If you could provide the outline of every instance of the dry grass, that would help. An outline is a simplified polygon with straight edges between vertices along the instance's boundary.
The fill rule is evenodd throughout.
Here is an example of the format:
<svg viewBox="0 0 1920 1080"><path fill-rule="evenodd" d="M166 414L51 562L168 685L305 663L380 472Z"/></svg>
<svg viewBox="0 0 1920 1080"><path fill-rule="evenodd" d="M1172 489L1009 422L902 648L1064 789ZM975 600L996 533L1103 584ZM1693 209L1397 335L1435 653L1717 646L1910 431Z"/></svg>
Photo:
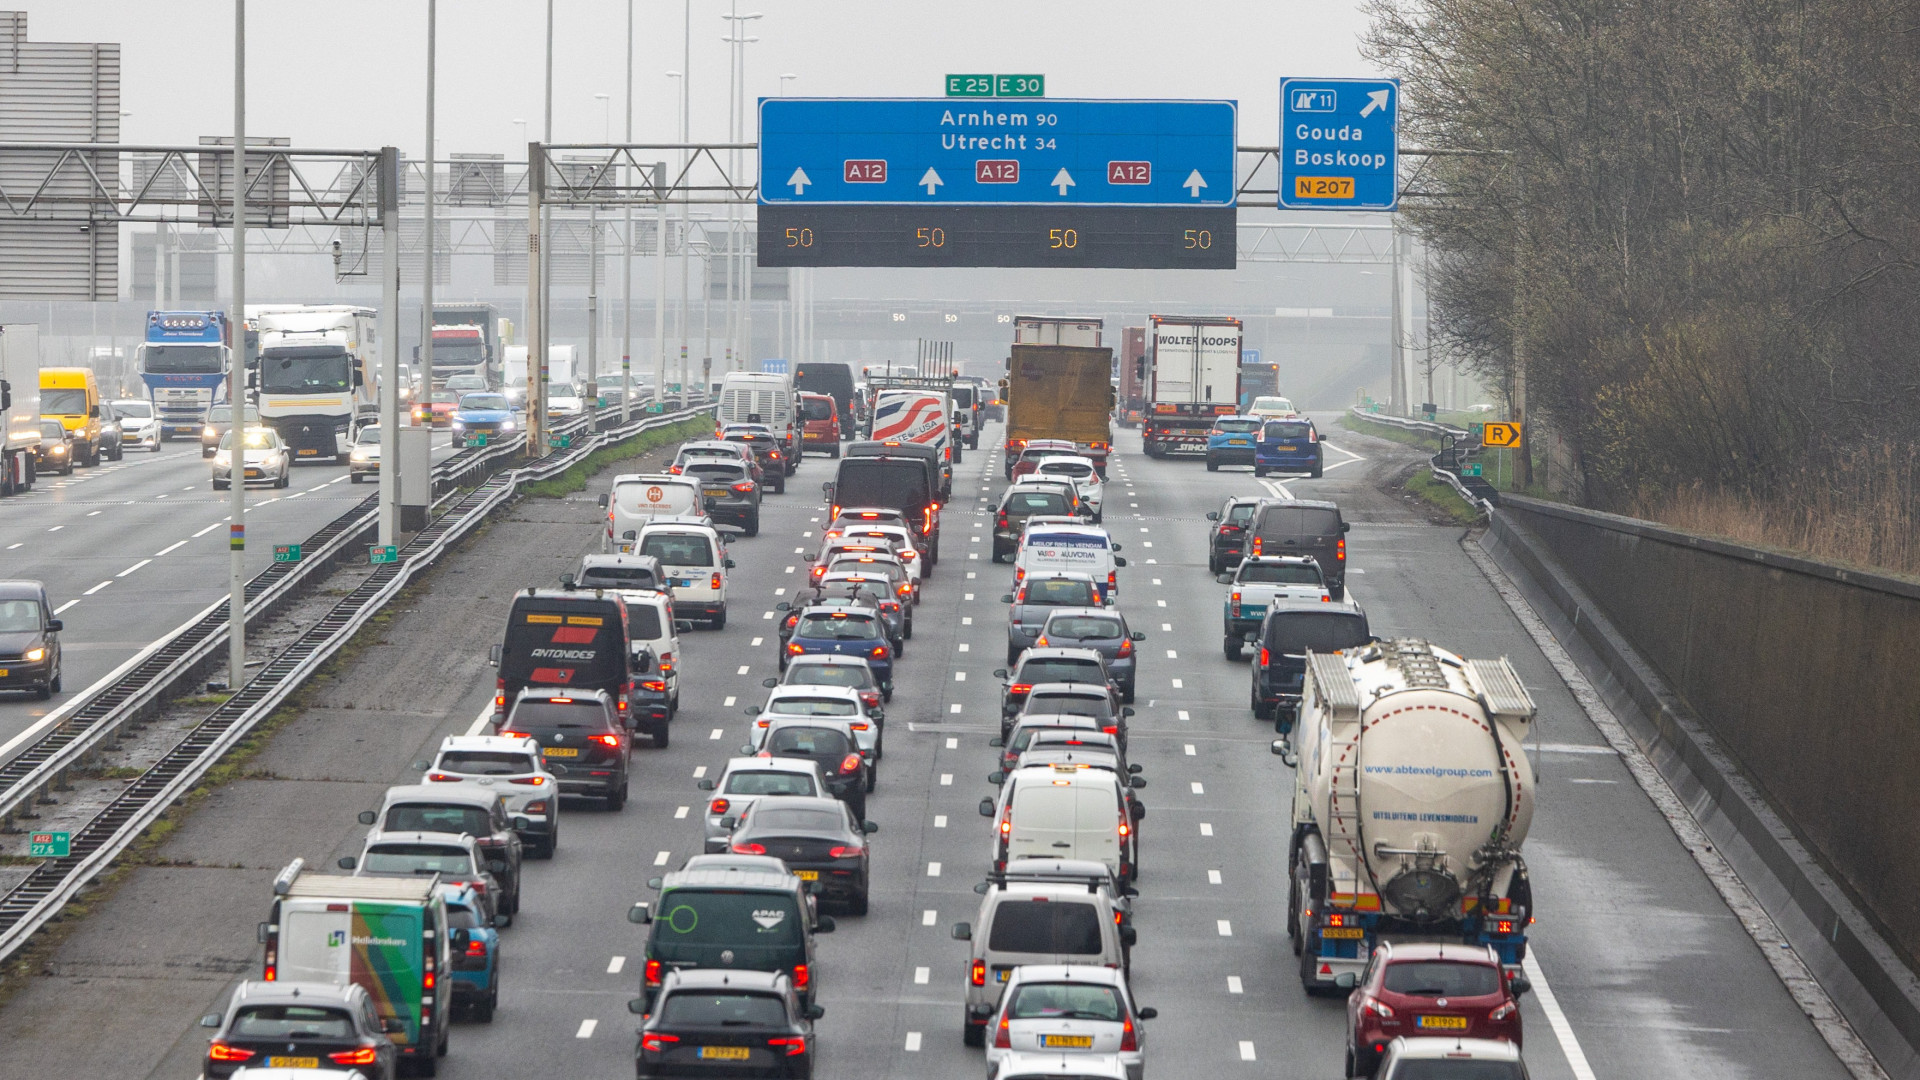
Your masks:
<svg viewBox="0 0 1920 1080"><path fill-rule="evenodd" d="M1633 514L1680 529L1800 554L1824 561L1920 578L1920 502L1920 451L1883 446L1844 452L1825 468L1811 466L1781 483L1769 499L1694 486L1632 507Z"/></svg>

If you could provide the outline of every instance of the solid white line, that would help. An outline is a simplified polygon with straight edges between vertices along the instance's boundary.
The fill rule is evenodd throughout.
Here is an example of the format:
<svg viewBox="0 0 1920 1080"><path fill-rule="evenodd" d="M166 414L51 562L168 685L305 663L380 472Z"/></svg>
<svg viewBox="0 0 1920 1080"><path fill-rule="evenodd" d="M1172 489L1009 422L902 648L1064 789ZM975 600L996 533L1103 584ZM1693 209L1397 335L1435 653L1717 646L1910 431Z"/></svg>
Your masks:
<svg viewBox="0 0 1920 1080"><path fill-rule="evenodd" d="M607 970L607 974L619 974L623 970L626 957L618 955L611 957Z"/></svg>
<svg viewBox="0 0 1920 1080"><path fill-rule="evenodd" d="M93 587L85 591L82 595L87 596L93 595L113 583L110 579L100 583Z"/></svg>
<svg viewBox="0 0 1920 1080"><path fill-rule="evenodd" d="M151 562L151 558L144 559L134 564L125 570L116 575L116 577L125 577L135 572Z"/></svg>
<svg viewBox="0 0 1920 1080"><path fill-rule="evenodd" d="M481 734L484 729L490 726L493 710L493 705L489 702L478 714L465 733L470 736Z"/></svg>
<svg viewBox="0 0 1920 1080"><path fill-rule="evenodd" d="M1529 949L1522 965L1531 983L1541 1009L1545 1013L1576 1080L1595 1080L1595 1074L1567 1018L1538 964L1534 950Z"/></svg>
<svg viewBox="0 0 1920 1080"><path fill-rule="evenodd" d="M175 543L155 553L156 558L167 554L188 543L187 539Z"/></svg>
<svg viewBox="0 0 1920 1080"><path fill-rule="evenodd" d="M597 1019L590 1018L582 1020L576 1034L576 1039L586 1039L592 1036L597 1026Z"/></svg>

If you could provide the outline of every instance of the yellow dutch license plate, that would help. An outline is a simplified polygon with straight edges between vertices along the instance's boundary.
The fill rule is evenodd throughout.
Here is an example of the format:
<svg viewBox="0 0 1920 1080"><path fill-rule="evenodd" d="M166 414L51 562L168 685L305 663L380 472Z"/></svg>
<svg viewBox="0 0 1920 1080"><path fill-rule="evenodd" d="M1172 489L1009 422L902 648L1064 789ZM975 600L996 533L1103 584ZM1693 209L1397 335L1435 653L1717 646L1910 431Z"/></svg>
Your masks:
<svg viewBox="0 0 1920 1080"><path fill-rule="evenodd" d="M1469 1026L1467 1018L1454 1016L1433 1016L1421 1015L1416 1018L1416 1026L1421 1029L1434 1030L1466 1030Z"/></svg>
<svg viewBox="0 0 1920 1080"><path fill-rule="evenodd" d="M1248 445L1246 440L1242 439L1229 439L1228 444L1235 446L1241 446Z"/></svg>
<svg viewBox="0 0 1920 1080"><path fill-rule="evenodd" d="M995 978L997 982L1003 983L1007 982L1010 976L1011 968L1000 968L995 970Z"/></svg>
<svg viewBox="0 0 1920 1080"><path fill-rule="evenodd" d="M723 497L728 494L728 489L724 488L717 488L713 489L704 489L706 495L716 497Z"/></svg>
<svg viewBox="0 0 1920 1080"><path fill-rule="evenodd" d="M1042 1035L1041 1044L1043 1048L1084 1049L1091 1049L1093 1044L1093 1036L1059 1035Z"/></svg>
<svg viewBox="0 0 1920 1080"><path fill-rule="evenodd" d="M580 754L578 748L570 748L551 747L547 748L543 748L543 755L547 757L576 757Z"/></svg>
<svg viewBox="0 0 1920 1080"><path fill-rule="evenodd" d="M818 871L810 870L797 870L793 872L795 876L802 880L811 881L817 880L819 876Z"/></svg>
<svg viewBox="0 0 1920 1080"><path fill-rule="evenodd" d="M747 1060L751 1054L748 1047L721 1046L702 1046L699 1052L699 1058L710 1060Z"/></svg>
<svg viewBox="0 0 1920 1080"><path fill-rule="evenodd" d="M319 452L317 449L309 448L297 450L297 456L317 456Z"/></svg>
<svg viewBox="0 0 1920 1080"><path fill-rule="evenodd" d="M1326 928L1320 933L1323 938L1341 940L1362 939L1365 931L1361 928Z"/></svg>
<svg viewBox="0 0 1920 1080"><path fill-rule="evenodd" d="M10 673L9 669L0 668L0 678L7 677Z"/></svg>
<svg viewBox="0 0 1920 1080"><path fill-rule="evenodd" d="M279 1056L267 1058L267 1065L272 1068L318 1068L320 1060L316 1057L293 1057Z"/></svg>

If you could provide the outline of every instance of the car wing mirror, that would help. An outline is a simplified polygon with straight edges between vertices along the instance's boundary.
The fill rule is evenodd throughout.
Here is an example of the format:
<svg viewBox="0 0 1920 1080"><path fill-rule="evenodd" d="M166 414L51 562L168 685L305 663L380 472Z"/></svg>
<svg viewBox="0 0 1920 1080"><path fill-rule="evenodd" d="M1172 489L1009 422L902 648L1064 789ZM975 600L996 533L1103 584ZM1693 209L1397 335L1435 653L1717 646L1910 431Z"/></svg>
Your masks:
<svg viewBox="0 0 1920 1080"><path fill-rule="evenodd" d="M506 874L509 868L505 861L496 859L487 861L487 867L489 872L497 876Z"/></svg>
<svg viewBox="0 0 1920 1080"><path fill-rule="evenodd" d="M717 786L715 780L708 778L701 778L697 783L697 788L704 791L715 791Z"/></svg>
<svg viewBox="0 0 1920 1080"><path fill-rule="evenodd" d="M562 587L570 590L575 588L576 578L572 572L561 574L559 580Z"/></svg>
<svg viewBox="0 0 1920 1080"><path fill-rule="evenodd" d="M1127 565L1127 560L1123 557L1116 556L1114 559L1114 565L1119 568L1125 568Z"/></svg>
<svg viewBox="0 0 1920 1080"><path fill-rule="evenodd" d="M998 786L1004 784L1005 780L1005 774L1004 770L996 770L989 773L986 780L991 784Z"/></svg>
<svg viewBox="0 0 1920 1080"><path fill-rule="evenodd" d="M691 632L694 628L694 623L690 620L676 620L674 624L676 632L682 632L680 631Z"/></svg>
<svg viewBox="0 0 1920 1080"><path fill-rule="evenodd" d="M498 667L501 663L503 652L503 647L499 644L495 644L489 647L488 662L490 666Z"/></svg>
<svg viewBox="0 0 1920 1080"><path fill-rule="evenodd" d="M1004 604L1012 604L1014 601L1014 596L1011 594L1004 594L1000 597L1000 601Z"/></svg>
<svg viewBox="0 0 1920 1080"><path fill-rule="evenodd" d="M1147 638L1144 632L1134 631L1130 635L1130 639L1136 642L1143 641Z"/></svg>
<svg viewBox="0 0 1920 1080"><path fill-rule="evenodd" d="M648 887L657 891L663 883L663 878L659 876L655 876L648 879L647 883Z"/></svg>
<svg viewBox="0 0 1920 1080"><path fill-rule="evenodd" d="M382 1032L386 1034L406 1034L409 1025L406 1020L396 1017L382 1018L381 1025Z"/></svg>
<svg viewBox="0 0 1920 1080"><path fill-rule="evenodd" d="M1130 806L1130 815L1136 822L1143 819L1146 815L1146 808L1144 804L1137 802L1133 802ZM1135 786L1143 786L1141 781L1135 780Z"/></svg>
<svg viewBox="0 0 1920 1080"><path fill-rule="evenodd" d="M416 771L426 771L430 766L430 762L425 759L417 759L411 763L411 768Z"/></svg>
<svg viewBox="0 0 1920 1080"><path fill-rule="evenodd" d="M879 827L877 823L870 821L864 821L862 824L862 830L864 834L869 835L875 834L879 831Z"/></svg>
<svg viewBox="0 0 1920 1080"><path fill-rule="evenodd" d="M610 502L609 494L602 493L597 496L596 500L597 506L604 509L608 507Z"/></svg>
<svg viewBox="0 0 1920 1080"><path fill-rule="evenodd" d="M1273 740L1270 744L1270 751L1273 755L1278 756L1285 757L1287 753L1287 744L1285 740Z"/></svg>
<svg viewBox="0 0 1920 1080"><path fill-rule="evenodd" d="M1157 1009L1153 1007L1145 1007L1138 1010L1136 1014L1141 1021L1156 1019L1158 1015Z"/></svg>
<svg viewBox="0 0 1920 1080"><path fill-rule="evenodd" d="M1121 711L1122 718L1130 718L1136 715L1136 710L1131 707L1123 707Z"/></svg>
<svg viewBox="0 0 1920 1080"><path fill-rule="evenodd" d="M748 744L742 744L739 752L744 755L753 755L757 753L757 748L750 743Z"/></svg>
<svg viewBox="0 0 1920 1080"><path fill-rule="evenodd" d="M455 949L463 951L467 948L471 940L470 930L463 928L455 928L451 934L451 943Z"/></svg>
<svg viewBox="0 0 1920 1080"><path fill-rule="evenodd" d="M1144 778L1137 776L1133 776L1130 780L1130 787L1136 790L1143 789L1148 786L1147 782Z"/></svg>
<svg viewBox="0 0 1920 1080"><path fill-rule="evenodd" d="M988 745L991 747L999 748L1004 746L1004 739L1000 737L993 737L988 740Z"/></svg>
<svg viewBox="0 0 1920 1080"><path fill-rule="evenodd" d="M373 825L377 819L377 814L373 811L362 811L357 816L358 822L363 825Z"/></svg>
<svg viewBox="0 0 1920 1080"><path fill-rule="evenodd" d="M786 612L792 610L792 603L783 601L776 604L774 610L781 612Z"/></svg>
<svg viewBox="0 0 1920 1080"><path fill-rule="evenodd" d="M1358 979L1356 974L1352 972L1342 972L1336 975L1334 982L1336 986L1342 989L1353 989L1357 984Z"/></svg>
<svg viewBox="0 0 1920 1080"><path fill-rule="evenodd" d="M651 906L645 902L637 902L630 907L626 917L630 923L645 925L652 921Z"/></svg>
<svg viewBox="0 0 1920 1080"><path fill-rule="evenodd" d="M645 998L635 998L627 1000L627 1010L632 1014L644 1016L647 1015L647 1003Z"/></svg>
<svg viewBox="0 0 1920 1080"><path fill-rule="evenodd" d="M1343 534L1349 532L1351 528L1351 523L1342 521L1340 532Z"/></svg>
<svg viewBox="0 0 1920 1080"><path fill-rule="evenodd" d="M738 817L735 815L724 815L719 822L719 826L724 829L731 830L735 828L738 824Z"/></svg>
<svg viewBox="0 0 1920 1080"><path fill-rule="evenodd" d="M768 688L773 688L779 685L779 680L773 676L762 680L763 687Z"/></svg>
<svg viewBox="0 0 1920 1080"><path fill-rule="evenodd" d="M58 633L64 629L64 622L60 619L52 619L47 621L46 626L47 632L54 633Z"/></svg>
<svg viewBox="0 0 1920 1080"><path fill-rule="evenodd" d="M956 922L951 926L950 935L954 940L963 941L972 941L971 925L965 922Z"/></svg>
<svg viewBox="0 0 1920 1080"><path fill-rule="evenodd" d="M1110 546L1110 550L1117 553L1123 550L1123 545L1116 543L1112 543Z"/></svg>
<svg viewBox="0 0 1920 1080"><path fill-rule="evenodd" d="M812 1021L821 1019L826 1015L826 1011L822 1005L814 1004L806 1007L803 1012L804 1017L808 1020Z"/></svg>
<svg viewBox="0 0 1920 1080"><path fill-rule="evenodd" d="M1139 764L1130 764L1127 768L1128 773L1131 775L1137 775L1143 772L1143 766Z"/></svg>
<svg viewBox="0 0 1920 1080"><path fill-rule="evenodd" d="M994 801L989 798L983 798L978 805L978 811L980 816L987 817L993 816L994 810Z"/></svg>
<svg viewBox="0 0 1920 1080"><path fill-rule="evenodd" d="M760 710L758 707L748 706L743 709L744 714L751 717L759 715Z"/></svg>
<svg viewBox="0 0 1920 1080"><path fill-rule="evenodd" d="M351 871L357 868L357 857L351 856L343 856L336 861L336 866L340 869Z"/></svg>
<svg viewBox="0 0 1920 1080"><path fill-rule="evenodd" d="M1531 988L1530 979L1522 975L1512 977L1509 981L1509 988L1516 997L1530 992Z"/></svg>
<svg viewBox="0 0 1920 1080"><path fill-rule="evenodd" d="M1123 945L1129 948L1133 947L1137 942L1137 930L1131 926L1121 926L1118 931L1120 940Z"/></svg>
<svg viewBox="0 0 1920 1080"><path fill-rule="evenodd" d="M220 1028L222 1021L222 1017L220 1013L202 1015L199 1021L200 1026L206 1028Z"/></svg>
<svg viewBox="0 0 1920 1080"><path fill-rule="evenodd" d="M1216 522L1220 520L1220 516L1218 512L1208 512L1205 516L1206 520L1212 521Z"/></svg>
<svg viewBox="0 0 1920 1080"><path fill-rule="evenodd" d="M547 762L545 766L548 772L557 777L567 775L570 771L568 766L562 764L551 762Z"/></svg>
<svg viewBox="0 0 1920 1080"><path fill-rule="evenodd" d="M637 530L626 530L622 535L621 539L631 541L637 539Z"/></svg>
<svg viewBox="0 0 1920 1080"><path fill-rule="evenodd" d="M736 567L735 561L729 558L724 560L724 568L728 569L732 569Z"/></svg>

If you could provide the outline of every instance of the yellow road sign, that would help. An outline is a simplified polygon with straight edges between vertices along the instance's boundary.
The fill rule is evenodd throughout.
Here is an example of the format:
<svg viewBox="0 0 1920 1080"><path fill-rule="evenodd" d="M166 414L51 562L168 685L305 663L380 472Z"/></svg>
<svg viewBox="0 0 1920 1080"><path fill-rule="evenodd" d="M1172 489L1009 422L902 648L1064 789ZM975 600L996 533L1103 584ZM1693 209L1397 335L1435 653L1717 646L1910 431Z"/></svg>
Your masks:
<svg viewBox="0 0 1920 1080"><path fill-rule="evenodd" d="M1484 426L1482 441L1483 447L1492 447L1511 448L1520 446L1522 441L1522 424L1515 422L1487 422Z"/></svg>

